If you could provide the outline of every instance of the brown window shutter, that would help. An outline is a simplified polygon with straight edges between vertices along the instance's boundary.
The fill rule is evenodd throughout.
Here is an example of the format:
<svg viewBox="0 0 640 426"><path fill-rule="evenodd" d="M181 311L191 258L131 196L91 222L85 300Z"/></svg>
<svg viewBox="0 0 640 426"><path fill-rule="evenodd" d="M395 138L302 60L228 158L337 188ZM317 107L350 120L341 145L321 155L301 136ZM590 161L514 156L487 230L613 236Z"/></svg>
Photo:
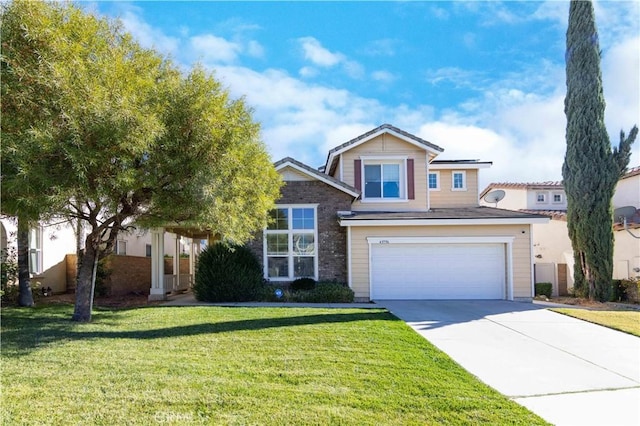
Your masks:
<svg viewBox="0 0 640 426"><path fill-rule="evenodd" d="M407 159L407 194L409 199L411 200L415 199L415 190L414 167L414 159Z"/></svg>
<svg viewBox="0 0 640 426"><path fill-rule="evenodd" d="M354 186L357 190L361 191L362 190L362 186L361 165L361 161L360 159L356 159L355 161L354 159Z"/></svg>

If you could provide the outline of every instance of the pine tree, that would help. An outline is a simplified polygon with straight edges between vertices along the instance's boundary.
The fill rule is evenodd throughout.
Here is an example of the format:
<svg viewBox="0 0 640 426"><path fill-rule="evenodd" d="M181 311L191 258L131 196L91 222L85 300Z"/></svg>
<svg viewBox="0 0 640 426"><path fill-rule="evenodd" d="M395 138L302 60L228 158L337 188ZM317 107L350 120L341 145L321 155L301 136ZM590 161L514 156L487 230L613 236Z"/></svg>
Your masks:
<svg viewBox="0 0 640 426"><path fill-rule="evenodd" d="M600 66L600 50L592 1L571 0L568 27L566 38L566 76L567 92L565 100L565 112L567 119L566 138L567 148L562 172L568 205L567 216L569 236L572 242L575 262L574 268L575 290L593 300L607 301L610 293L613 268L613 240L611 202L616 184L625 171L630 159L631 146L639 131L635 125L627 137L621 131L619 147L612 149L604 122L605 104Z"/></svg>

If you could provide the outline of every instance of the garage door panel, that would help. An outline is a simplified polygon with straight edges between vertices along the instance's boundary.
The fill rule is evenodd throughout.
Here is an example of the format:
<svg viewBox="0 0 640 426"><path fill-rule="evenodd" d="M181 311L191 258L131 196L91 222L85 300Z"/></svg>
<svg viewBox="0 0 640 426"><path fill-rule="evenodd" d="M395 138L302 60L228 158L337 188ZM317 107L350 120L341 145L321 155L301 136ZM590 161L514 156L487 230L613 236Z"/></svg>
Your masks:
<svg viewBox="0 0 640 426"><path fill-rule="evenodd" d="M504 299L505 273L505 257L503 244L373 244L371 255L372 299Z"/></svg>

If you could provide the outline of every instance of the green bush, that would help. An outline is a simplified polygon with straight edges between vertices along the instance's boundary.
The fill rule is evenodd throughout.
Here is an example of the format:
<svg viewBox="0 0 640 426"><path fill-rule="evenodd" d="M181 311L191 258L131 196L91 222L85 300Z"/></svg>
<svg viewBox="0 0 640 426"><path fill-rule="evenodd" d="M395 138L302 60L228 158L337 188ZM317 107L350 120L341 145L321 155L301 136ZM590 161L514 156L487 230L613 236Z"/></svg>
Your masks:
<svg viewBox="0 0 640 426"><path fill-rule="evenodd" d="M621 280L621 286L624 288L625 300L632 303L640 303L640 278L628 278L630 279Z"/></svg>
<svg viewBox="0 0 640 426"><path fill-rule="evenodd" d="M612 280L612 286L611 293L609 301L614 302L626 301L626 292L624 286L622 285L623 281L618 279Z"/></svg>
<svg viewBox="0 0 640 426"><path fill-rule="evenodd" d="M263 293L264 282L260 263L253 253L247 248L243 246L224 243L217 243L207 248L199 255L193 289L196 300L212 302L241 302L258 300Z"/></svg>
<svg viewBox="0 0 640 426"><path fill-rule="evenodd" d="M538 296L543 295L550 298L552 294L552 283L549 283L545 282L543 283L535 283L535 295Z"/></svg>
<svg viewBox="0 0 640 426"><path fill-rule="evenodd" d="M288 301L292 302L307 303L351 303L354 299L354 292L346 286L342 284L330 282L321 282L316 285L315 289L311 290L302 290L291 294Z"/></svg>
<svg viewBox="0 0 640 426"><path fill-rule="evenodd" d="M291 291L296 292L302 290L313 290L316 286L316 282L314 279L310 278L299 278L297 279L291 283L290 288Z"/></svg>

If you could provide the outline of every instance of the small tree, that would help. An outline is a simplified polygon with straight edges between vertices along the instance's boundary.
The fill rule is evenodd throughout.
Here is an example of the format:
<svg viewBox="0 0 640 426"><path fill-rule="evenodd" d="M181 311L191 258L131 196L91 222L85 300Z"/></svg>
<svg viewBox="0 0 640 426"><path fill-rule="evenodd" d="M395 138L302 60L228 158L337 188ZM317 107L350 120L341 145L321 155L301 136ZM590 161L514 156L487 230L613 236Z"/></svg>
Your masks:
<svg viewBox="0 0 640 426"><path fill-rule="evenodd" d="M43 193L47 201L38 213L80 220L89 224L84 253L79 263L74 320L90 321L97 261L112 250L119 232L136 223L148 226L177 222L202 227L236 240L247 238L251 232L265 225L267 214L279 192L279 178L259 138L259 128L242 100L232 100L219 83L198 66L185 77L173 64L152 51L141 48L117 23L87 14L70 4L14 1L3 9L3 51L2 55L3 109L2 131L11 143L3 147L3 200L5 195L5 151L12 153L6 180L11 183L6 192L20 213L23 206L35 206ZM5 127L5 113L10 117Z"/></svg>
<svg viewBox="0 0 640 426"><path fill-rule="evenodd" d="M611 202L616 184L624 172L629 162L631 147L639 130L634 126L627 137L621 131L619 147L612 150L604 122L605 105L600 66L600 52L593 8L591 1L571 0L568 27L566 38L566 76L567 92L565 100L565 112L567 119L566 138L567 148L562 172L568 205L567 212L568 229L573 248L575 261L574 276L576 290L592 299L606 301L609 297L613 268L613 240Z"/></svg>

